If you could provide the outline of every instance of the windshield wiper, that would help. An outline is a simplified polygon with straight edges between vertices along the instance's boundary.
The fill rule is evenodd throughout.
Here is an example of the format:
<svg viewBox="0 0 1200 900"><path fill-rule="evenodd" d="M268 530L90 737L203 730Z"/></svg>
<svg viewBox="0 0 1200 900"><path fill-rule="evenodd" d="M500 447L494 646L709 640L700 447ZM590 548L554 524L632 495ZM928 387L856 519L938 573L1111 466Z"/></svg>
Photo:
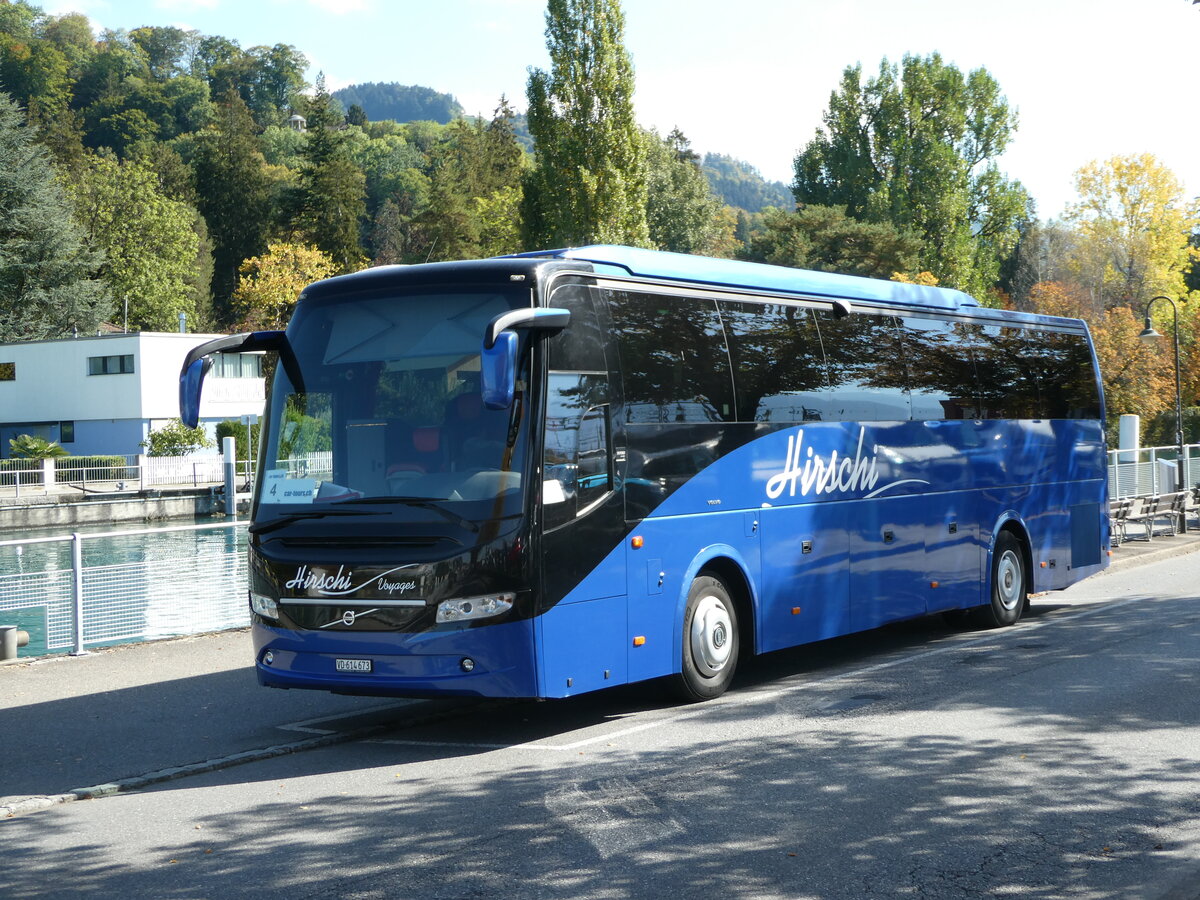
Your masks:
<svg viewBox="0 0 1200 900"><path fill-rule="evenodd" d="M301 520L308 519L322 518L328 516L343 516L352 515L371 516L384 514L376 511L359 511L346 509L344 510L315 510L292 513L266 522L258 522L251 524L248 528L249 533L262 534Z"/></svg>
<svg viewBox="0 0 1200 900"><path fill-rule="evenodd" d="M427 509L437 513L447 520L460 526L472 532L477 532L481 529L477 523L445 508L431 498L415 496L382 496L365 498L353 501L357 504L384 504L395 503Z"/></svg>

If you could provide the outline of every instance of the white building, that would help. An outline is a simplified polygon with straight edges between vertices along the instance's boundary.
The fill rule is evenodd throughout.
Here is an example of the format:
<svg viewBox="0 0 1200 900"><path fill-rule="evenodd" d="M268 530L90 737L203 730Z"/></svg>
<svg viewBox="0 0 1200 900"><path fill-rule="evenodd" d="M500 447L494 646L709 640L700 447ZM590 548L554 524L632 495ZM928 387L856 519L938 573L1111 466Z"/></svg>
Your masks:
<svg viewBox="0 0 1200 900"><path fill-rule="evenodd" d="M130 455L144 452L141 445L149 433L179 416L179 372L188 350L218 335L144 332L0 344L0 456L10 456L9 440L24 433L59 442L72 455L117 454ZM261 354L218 355L204 385L200 417L211 438L219 421L262 414L265 396Z"/></svg>

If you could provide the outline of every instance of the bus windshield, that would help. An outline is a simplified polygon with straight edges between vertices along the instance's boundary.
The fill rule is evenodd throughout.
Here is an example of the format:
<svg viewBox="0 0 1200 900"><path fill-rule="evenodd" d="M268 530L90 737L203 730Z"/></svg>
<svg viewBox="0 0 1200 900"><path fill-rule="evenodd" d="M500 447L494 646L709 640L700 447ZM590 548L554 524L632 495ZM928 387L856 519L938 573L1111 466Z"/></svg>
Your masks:
<svg viewBox="0 0 1200 900"><path fill-rule="evenodd" d="M265 428L261 478L257 480L256 521L337 505L348 510L361 504L411 504L452 508L452 520L471 522L520 512L524 458L523 396L519 393L511 409L495 410L484 408L480 393L480 346L485 327L492 318L529 300L529 293L451 288L414 294L360 294L300 304L288 332L290 350L276 367Z"/></svg>

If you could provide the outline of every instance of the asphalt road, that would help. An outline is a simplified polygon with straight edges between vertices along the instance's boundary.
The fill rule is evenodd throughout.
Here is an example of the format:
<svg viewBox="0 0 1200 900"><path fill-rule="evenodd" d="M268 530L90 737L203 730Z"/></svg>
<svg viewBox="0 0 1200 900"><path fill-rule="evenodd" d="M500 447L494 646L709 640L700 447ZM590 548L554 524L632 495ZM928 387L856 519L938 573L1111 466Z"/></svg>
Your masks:
<svg viewBox="0 0 1200 900"><path fill-rule="evenodd" d="M1031 618L1014 628L988 632L955 631L934 618L766 657L743 669L732 693L710 704L669 706L652 686L621 689L569 701L485 704L419 724L429 709L317 695L243 691L236 665L200 684L133 684L113 690L126 706L146 705L124 725L131 761L120 776L99 764L39 778L31 762L17 767L32 794L66 790L76 774L106 779L146 773L150 760L203 760L208 745L225 751L222 722L241 721L238 740L251 752L301 742L297 751L95 800L76 801L0 822L1 896L224 897L228 896L485 898L496 897L964 897L982 895L1046 898L1200 898L1200 553L1101 576L1035 603ZM10 725L29 703L0 712L0 754L20 744ZM84 715L83 694L41 711ZM262 718L256 741L245 737L247 716ZM114 725L103 758L119 749ZM156 738L145 723L175 730Z"/></svg>

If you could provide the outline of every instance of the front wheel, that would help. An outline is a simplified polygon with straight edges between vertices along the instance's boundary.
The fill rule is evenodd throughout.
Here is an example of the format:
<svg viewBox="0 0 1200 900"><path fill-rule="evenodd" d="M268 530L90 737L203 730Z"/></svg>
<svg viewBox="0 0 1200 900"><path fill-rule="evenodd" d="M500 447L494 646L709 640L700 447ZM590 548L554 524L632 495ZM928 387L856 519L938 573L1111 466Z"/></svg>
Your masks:
<svg viewBox="0 0 1200 900"><path fill-rule="evenodd" d="M987 627L999 627L1011 625L1018 621L1025 609L1029 590L1028 574L1021 542L1011 532L1003 531L998 535L993 553L991 572L991 599L989 604L980 608L978 612L980 623Z"/></svg>
<svg viewBox="0 0 1200 900"><path fill-rule="evenodd" d="M715 698L724 692L731 681L736 667L739 649L739 634L736 610L728 590L720 579L710 576L700 576L691 584L683 622L681 671L676 677L675 685L678 693L687 701L700 701Z"/></svg>

